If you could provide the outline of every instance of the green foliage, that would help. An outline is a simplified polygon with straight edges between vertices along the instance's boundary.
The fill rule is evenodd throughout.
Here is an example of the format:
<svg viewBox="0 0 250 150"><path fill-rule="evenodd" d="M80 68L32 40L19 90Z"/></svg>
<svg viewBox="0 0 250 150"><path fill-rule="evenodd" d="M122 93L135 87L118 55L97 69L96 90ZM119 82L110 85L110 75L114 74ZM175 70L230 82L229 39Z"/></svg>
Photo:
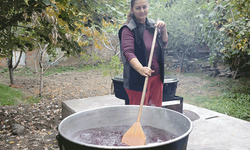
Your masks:
<svg viewBox="0 0 250 150"><path fill-rule="evenodd" d="M238 1L234 0L216 1L213 0L208 3L204 3L200 8L200 15L196 16L204 20L199 24L201 25L200 32L200 39L206 44L210 47L211 52L210 61L219 61L221 60L226 63L230 65L233 70L239 69L241 71L246 71L247 67L249 70L250 62L250 43L249 39L250 35L250 0L244 0Z"/></svg>
<svg viewBox="0 0 250 150"><path fill-rule="evenodd" d="M186 73L182 75L186 76L200 76L200 74L196 73Z"/></svg>
<svg viewBox="0 0 250 150"><path fill-rule="evenodd" d="M92 36L92 30L98 29L102 28L102 20L110 21L119 20L116 18L124 17L124 12L126 4L126 0L104 1L93 1L71 0L43 0L39 1L35 0L22 0L17 3L8 0L4 0L0 5L4 8L0 10L1 15L0 32L0 57L7 58L12 57L12 51L19 49L24 51L28 48L33 51L34 41L44 43L50 43L47 53L53 57L57 55L53 47L61 47L62 51L66 51L66 55L72 55L79 54L82 50L81 48L82 44L80 39L83 35ZM94 29L88 29L87 27L93 26L94 24L96 25ZM87 28L86 32L82 29Z"/></svg>
<svg viewBox="0 0 250 150"><path fill-rule="evenodd" d="M103 21L102 26L103 26L102 31L102 42L105 47L109 50L113 51L113 55L119 55L120 51L119 42L118 33L117 35L119 28L120 28L122 24L118 23L120 22L115 21L111 23L112 22L106 23L108 22Z"/></svg>
<svg viewBox="0 0 250 150"><path fill-rule="evenodd" d="M114 56L113 55L111 60L104 70L103 74L104 76L108 76L108 75L112 77L119 74L122 74L123 70L123 65L121 61L117 55Z"/></svg>
<svg viewBox="0 0 250 150"><path fill-rule="evenodd" d="M227 82L223 83L220 84L222 84L222 88L220 89L224 92L228 92L229 91L233 94L238 94L238 93L247 95L248 93L250 96L250 88L249 79L247 78L240 78L240 79L235 81L235 80L232 79Z"/></svg>
<svg viewBox="0 0 250 150"><path fill-rule="evenodd" d="M243 94L239 93L240 94L234 94L230 92L229 92L222 94L219 98L223 103L223 99L226 106L223 111L227 114L231 116L233 116L237 118L244 119L242 120L250 121L250 95Z"/></svg>
<svg viewBox="0 0 250 150"><path fill-rule="evenodd" d="M94 52L93 52L90 54L86 53L82 53L81 56L80 60L82 60L86 62L91 61L93 61L92 64L93 67L97 62L103 62L104 61L99 55Z"/></svg>
<svg viewBox="0 0 250 150"><path fill-rule="evenodd" d="M110 22L108 23L104 21L102 23L103 28L102 29L102 42L105 47L109 50L113 52L113 55L110 62L109 62L107 66L104 70L103 75L105 76L110 75L111 77L115 75L120 74L123 72L123 65L119 57L120 55L120 48L118 35L117 33L122 24L118 24L118 21ZM104 65L104 62L103 63Z"/></svg>
<svg viewBox="0 0 250 150"><path fill-rule="evenodd" d="M46 76L57 73L63 73L68 72L79 71L79 72L95 69L101 69L107 67L100 64L97 65L81 65L78 67L72 67L68 66L64 67L63 66L59 67L54 67L46 72L45 76Z"/></svg>
<svg viewBox="0 0 250 150"><path fill-rule="evenodd" d="M40 45L44 46L45 44L49 44L46 50L47 54L54 59L57 58L58 53L55 48L60 48L64 52L64 56L76 55L84 52L83 46L88 45L88 40L85 41L83 37L92 38L96 41L98 41L98 32L102 27L102 20L104 19L109 22L112 22L118 18L124 16L123 12L126 2L125 0L119 1L118 0L112 1L111 0L105 1L93 1L71 0L21 0L17 3L12 0L3 0L1 3L0 17L1 21L0 26L0 58L6 58L8 62L12 62L13 52L19 50L24 52L28 50L31 51L39 46L40 53L43 54ZM13 67L14 66L10 63L9 67L11 71L10 73L11 83L14 84L13 78L12 74L17 65ZM42 62L44 60L38 60Z"/></svg>
<svg viewBox="0 0 250 150"><path fill-rule="evenodd" d="M182 55L185 51L190 52L194 50L193 46L197 45L196 34L196 29L199 25L199 21L195 16L198 10L199 4L194 0L169 1L165 0L158 0L156 1L150 1L150 11L149 18L152 18L156 20L158 18L166 23L167 30L169 35L169 41L167 47L167 49L173 50L178 53L176 54L178 55ZM169 4L167 8L166 4Z"/></svg>
<svg viewBox="0 0 250 150"><path fill-rule="evenodd" d="M37 75L33 72L35 71L33 70L28 67L23 67L25 68L20 68L15 71L14 74L16 76L24 76L22 75L29 76L35 76Z"/></svg>
<svg viewBox="0 0 250 150"><path fill-rule="evenodd" d="M45 5L40 1L30 0L28 4L27 1L23 0L17 2L7 0L3 0L2 2L1 0L1 7L0 11L1 17L0 15L1 20L0 27L0 48L1 46L0 53L0 58L9 58L13 56L12 50L17 50L17 49L25 51L27 49L25 48L30 48L31 51L33 47L31 40L27 40L26 38L30 31L30 27L24 28L22 22L31 21L31 18L25 18L24 15L25 14L32 16L32 10L36 9L40 12L43 9L45 9Z"/></svg>
<svg viewBox="0 0 250 150"><path fill-rule="evenodd" d="M101 59L98 55L94 53L92 56L93 61L96 61Z"/></svg>
<svg viewBox="0 0 250 150"><path fill-rule="evenodd" d="M205 61L199 59L198 58L197 63L207 63Z"/></svg>
<svg viewBox="0 0 250 150"><path fill-rule="evenodd" d="M35 103L39 102L39 99L32 96L30 96L26 97L22 92L16 89L8 87L8 86L1 84L0 85L0 106L9 105L17 105L22 102L27 103L25 102L30 103Z"/></svg>
<svg viewBox="0 0 250 150"><path fill-rule="evenodd" d="M225 114L230 116L238 118L243 120L250 121L250 97L249 95L239 94L237 96L235 95L231 95L230 92L228 93L223 93L222 95L218 96L211 97L205 96L200 96L190 97L190 102L188 103L192 104L197 105L204 108L210 109L210 110Z"/></svg>
<svg viewBox="0 0 250 150"><path fill-rule="evenodd" d="M1 73L3 73L8 72L8 68L4 67L1 71Z"/></svg>
<svg viewBox="0 0 250 150"><path fill-rule="evenodd" d="M53 74L58 73L70 72L80 70L78 68L74 67L66 66L68 67L54 67L50 70L49 70L45 73L45 77L46 76Z"/></svg>
<svg viewBox="0 0 250 150"><path fill-rule="evenodd" d="M164 75L167 76L171 76L172 74L172 73L165 69Z"/></svg>
<svg viewBox="0 0 250 150"><path fill-rule="evenodd" d="M102 26L101 22L103 19L108 20L108 22L112 20L112 21L117 20L121 17L124 17L126 12L128 8L126 8L126 0L115 0L97 1L87 1L75 0L75 5L76 3L78 9L82 14L86 14L86 22L83 22L87 24L91 22L100 27Z"/></svg>
<svg viewBox="0 0 250 150"><path fill-rule="evenodd" d="M91 56L86 53L82 53L81 56L80 60L83 60L87 62L87 60L88 62L90 58L91 60Z"/></svg>

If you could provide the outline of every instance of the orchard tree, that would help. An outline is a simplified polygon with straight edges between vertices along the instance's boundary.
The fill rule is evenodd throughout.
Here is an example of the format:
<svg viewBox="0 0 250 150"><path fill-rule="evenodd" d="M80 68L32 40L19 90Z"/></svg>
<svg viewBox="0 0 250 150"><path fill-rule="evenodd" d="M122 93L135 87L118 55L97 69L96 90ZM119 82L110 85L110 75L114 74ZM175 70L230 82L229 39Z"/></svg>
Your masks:
<svg viewBox="0 0 250 150"><path fill-rule="evenodd" d="M38 9L37 10L45 9L45 5L40 1L35 2L35 0L30 0L27 4L27 2L23 0L16 2L18 1L12 0L2 0L0 4L1 9L0 10L0 21L1 19L0 26L0 58L4 58L7 59L9 71L10 79L10 83L14 85L14 79L13 72L16 68L17 67L21 57L22 53L26 51L27 49L32 51L33 47L32 41L24 39L24 38L29 31L26 31L30 28L29 27L23 26L22 22L28 21L32 20L30 18L26 18L25 19L24 14L32 15L32 10ZM21 50L20 55L17 63L13 66L13 62L12 58L13 56L13 52L19 50Z"/></svg>
<svg viewBox="0 0 250 150"><path fill-rule="evenodd" d="M163 0L159 0L155 2L151 1L150 4L150 17L156 20L158 18L166 23L167 31L169 35L169 39L167 47L168 50L173 50L180 63L180 73L183 69L183 63L184 59L188 53L190 53L194 51L194 47L199 44L198 43L196 33L196 31L199 25L199 20L195 17L197 13L199 5L199 3L195 0L179 0L173 1Z"/></svg>
<svg viewBox="0 0 250 150"><path fill-rule="evenodd" d="M115 17L123 16L123 12L117 11L122 9L122 5L125 1L103 1L99 2L75 0L21 0L20 2L4 0L1 5L4 9L1 9L1 20L4 20L0 24L0 33L1 43L0 56L7 59L9 63L10 77L11 84L14 84L14 80L13 73L14 69L18 64L18 62L13 69L12 62L13 51L20 50L24 53L27 49L32 51L35 45L36 45L40 51L40 59L39 63L42 70L40 71L41 79L41 88L42 86L42 77L48 68L43 71L42 62L44 54L45 53L52 57L51 61L53 58L56 62L63 56L57 56L55 48L60 47L65 54L64 56L68 56L82 53L85 51L81 48L88 44L89 40L93 40L96 47L98 47L99 35L99 29L103 27L97 24L99 20L105 19L109 21L115 20ZM83 36L92 37L84 41ZM106 17L105 12L112 15Z"/></svg>
<svg viewBox="0 0 250 150"><path fill-rule="evenodd" d="M241 1L233 0L227 0L223 1L217 0L213 0L201 6L200 13L199 17L202 19L200 31L200 35L204 42L209 46L211 51L210 55L210 61L218 61L220 60L231 67L235 72L234 79L238 73L247 72L250 68L250 19L250 0L239 0Z"/></svg>
<svg viewBox="0 0 250 150"><path fill-rule="evenodd" d="M110 16L105 17L104 14L102 18L100 15L95 14L96 10L91 13L91 8L87 8L85 2L80 1L76 1L78 5L70 1L71 7L68 2L66 5L61 5L58 1L54 4L61 7L53 8L47 8L47 12L45 12L45 17L48 11L48 17L44 19L42 18L39 20L45 21L44 28L51 26L51 33L49 34L50 44L45 42L49 40L44 40L44 45L42 46L38 42L40 53L40 58L39 62L40 66L40 89L39 96L42 96L43 79L43 75L45 74L49 67L50 67L61 58L65 55L64 54L56 58L57 54L55 54L55 47L62 47L62 51L66 51L66 55L82 54L84 52L83 49L79 48L89 44L89 40L93 40L95 46L99 48L100 46L100 41L102 37L100 32L103 24L98 25L98 20L95 21L91 19L93 18L103 19L105 23L104 19L109 20L115 22ZM54 61L48 66L43 71L43 63L42 65L44 55L47 51L48 54L52 54ZM95 5L101 7L104 3L88 3L88 5ZM61 26L57 26L57 19L60 20L61 17L63 21L59 22L59 25L63 25L65 27L58 28ZM72 41L78 44L69 46L71 41ZM65 16L70 19L66 22ZM84 40L83 37L87 36L89 38ZM62 41L62 36L65 36L64 41ZM61 43L66 43L67 48ZM116 9L112 9L117 13L118 11ZM118 13L118 15L123 15L123 13ZM41 27L39 23L38 25L39 29ZM90 11L86 11L85 9L89 9ZM37 18L41 17L38 14ZM90 22L97 22L95 23L88 23ZM81 7L82 2L84 5ZM87 17L92 16L91 18ZM74 47L74 49L71 48ZM106 10L109 11L111 10Z"/></svg>
<svg viewBox="0 0 250 150"><path fill-rule="evenodd" d="M112 22L107 22L103 20L102 23L102 39L101 37L103 45L109 50L113 52L113 55L117 55L117 57L120 53L119 41L118 34L117 35L119 28L123 25L116 22L118 21L115 21L111 23Z"/></svg>

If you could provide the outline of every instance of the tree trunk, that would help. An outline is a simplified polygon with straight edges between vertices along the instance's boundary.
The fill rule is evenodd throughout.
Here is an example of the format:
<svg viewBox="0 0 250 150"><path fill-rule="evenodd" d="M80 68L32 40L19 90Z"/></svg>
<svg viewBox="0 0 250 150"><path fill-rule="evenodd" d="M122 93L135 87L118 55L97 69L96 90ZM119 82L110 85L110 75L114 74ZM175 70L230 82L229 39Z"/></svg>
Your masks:
<svg viewBox="0 0 250 150"><path fill-rule="evenodd" d="M7 59L8 63L9 74L10 80L10 84L14 85L14 79L13 70L14 72L12 61L12 57Z"/></svg>
<svg viewBox="0 0 250 150"><path fill-rule="evenodd" d="M236 70L233 78L236 79L236 78L238 71L238 67Z"/></svg>
<svg viewBox="0 0 250 150"><path fill-rule="evenodd" d="M59 57L53 62L45 68L45 71L43 67L43 62L44 54L46 53L47 49L47 48L49 44L46 44L43 49L41 45L39 44L41 43L38 43L39 47L40 54L39 58L40 72L40 83L39 96L42 97L43 93L43 77L47 70L54 64L61 59L64 55L64 54Z"/></svg>
<svg viewBox="0 0 250 150"><path fill-rule="evenodd" d="M22 51L21 51L17 62L16 63L14 67L13 64L13 59L12 55L11 57L7 59L9 72L10 82L10 84L15 85L14 78L14 71L17 67L20 62L22 54ZM13 51L10 52L13 54Z"/></svg>
<svg viewBox="0 0 250 150"><path fill-rule="evenodd" d="M40 84L39 93L39 97L42 97L43 91L43 67L41 67L40 76Z"/></svg>
<svg viewBox="0 0 250 150"><path fill-rule="evenodd" d="M40 49L41 53L39 62L40 68L40 84L39 93L39 97L42 97L43 93L43 59L45 51L45 47L44 50L40 47Z"/></svg>
<svg viewBox="0 0 250 150"><path fill-rule="evenodd" d="M46 44L43 49L41 45L39 44L41 43L38 43L39 47L40 55L39 63L40 67L40 85L39 92L39 96L42 97L43 93L43 75L44 77L43 62L44 54L46 53L47 49L47 48L49 44Z"/></svg>
<svg viewBox="0 0 250 150"><path fill-rule="evenodd" d="M183 69L183 65L185 54L185 52L182 56L180 66L180 72L181 74Z"/></svg>
<svg viewBox="0 0 250 150"><path fill-rule="evenodd" d="M180 73L182 73L183 67L183 65L184 59L188 50L188 49L183 53L180 63L181 61L180 66Z"/></svg>

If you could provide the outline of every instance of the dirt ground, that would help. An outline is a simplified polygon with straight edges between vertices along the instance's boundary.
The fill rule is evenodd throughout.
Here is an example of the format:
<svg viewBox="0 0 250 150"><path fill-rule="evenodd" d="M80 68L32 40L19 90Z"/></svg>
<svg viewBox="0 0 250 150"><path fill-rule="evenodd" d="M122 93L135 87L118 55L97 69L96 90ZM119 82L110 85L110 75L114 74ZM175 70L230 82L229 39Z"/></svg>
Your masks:
<svg viewBox="0 0 250 150"><path fill-rule="evenodd" d="M101 70L88 70L90 71L78 72L58 73L44 77L44 91L42 100L37 104L21 104L17 106L0 106L0 149L9 150L23 149L24 150L48 150L59 149L56 137L58 133L56 128L61 121L61 102L65 100L78 99L96 96L101 96L111 94L111 87L112 81L110 76L104 77ZM179 79L176 95L181 96L188 94L194 95L213 94L211 91L209 93L201 88L209 82L198 77L180 75L176 74L175 77ZM15 84L23 87L19 88L28 96L30 95L37 96L39 89L39 77L25 77L15 76ZM0 73L0 83L9 85L9 80L6 76L6 74ZM24 127L22 132L20 134L13 126L14 124L18 124Z"/></svg>

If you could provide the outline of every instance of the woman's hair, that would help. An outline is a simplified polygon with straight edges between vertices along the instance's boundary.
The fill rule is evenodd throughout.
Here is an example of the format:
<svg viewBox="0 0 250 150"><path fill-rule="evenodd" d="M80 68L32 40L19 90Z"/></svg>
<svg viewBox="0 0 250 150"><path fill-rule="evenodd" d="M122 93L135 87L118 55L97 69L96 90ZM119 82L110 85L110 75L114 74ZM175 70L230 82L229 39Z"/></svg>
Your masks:
<svg viewBox="0 0 250 150"><path fill-rule="evenodd" d="M127 15L127 19L125 23L123 24L127 24L131 19L133 15L133 12L131 10L132 8L133 10L134 4L137 0L131 0L130 5L130 9L129 13Z"/></svg>

